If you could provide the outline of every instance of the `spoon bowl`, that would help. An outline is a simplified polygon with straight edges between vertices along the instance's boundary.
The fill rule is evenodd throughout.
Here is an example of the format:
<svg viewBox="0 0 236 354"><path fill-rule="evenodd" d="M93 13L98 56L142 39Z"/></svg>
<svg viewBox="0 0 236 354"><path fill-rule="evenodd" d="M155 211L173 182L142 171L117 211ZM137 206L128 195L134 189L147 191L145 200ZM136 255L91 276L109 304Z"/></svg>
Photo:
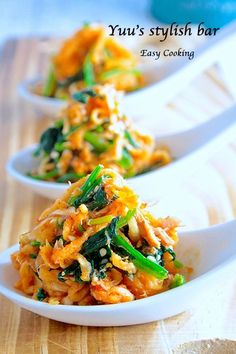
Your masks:
<svg viewBox="0 0 236 354"><path fill-rule="evenodd" d="M234 220L227 223L200 230L188 232L179 232L180 240L176 251L179 259L187 266L193 267L193 271L188 282L182 286L157 295L127 303L111 305L82 306L60 305L52 305L34 300L22 294L14 288L14 284L17 279L17 273L12 267L9 255L18 249L18 245L12 246L0 254L0 292L10 300L20 306L42 316L59 321L73 324L91 326L119 326L139 324L159 320L176 315L188 309L200 298L205 295L204 288L216 286L219 282L219 276L223 276L225 271L229 270L234 273L236 264L236 239L235 235L236 221Z"/></svg>
<svg viewBox="0 0 236 354"><path fill-rule="evenodd" d="M170 150L173 162L165 166L134 177L127 180L129 184L143 200L150 201L155 201L175 189L182 182L187 179L205 162L220 149L225 144L235 138L236 134L236 123L235 119L236 113L236 105L214 118L191 129L179 133L156 137L157 144L167 146ZM46 197L53 199L58 198L68 187L68 183L61 183L40 181L27 176L27 173L36 167L39 163L39 159L32 156L33 152L36 148L36 144L22 150L11 157L7 164L7 171L16 180L32 189L34 191Z"/></svg>

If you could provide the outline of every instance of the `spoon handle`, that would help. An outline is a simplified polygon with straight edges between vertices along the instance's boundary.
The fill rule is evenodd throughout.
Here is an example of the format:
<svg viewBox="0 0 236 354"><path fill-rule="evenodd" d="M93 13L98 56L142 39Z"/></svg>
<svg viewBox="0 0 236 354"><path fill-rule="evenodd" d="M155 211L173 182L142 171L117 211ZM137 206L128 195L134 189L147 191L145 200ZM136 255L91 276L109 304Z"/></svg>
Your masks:
<svg viewBox="0 0 236 354"><path fill-rule="evenodd" d="M211 141L213 142L214 138L218 137L218 140L225 140L229 141L235 136L236 139L236 103L233 106L215 117L190 129L173 134L166 135L162 137L157 137L156 142L161 145L170 146L174 156L179 158L184 156L190 153L206 144Z"/></svg>
<svg viewBox="0 0 236 354"><path fill-rule="evenodd" d="M129 182L138 194L145 194L145 200L154 201L172 193L182 183L188 180L195 172L199 170L204 163L208 161L210 157L214 156L224 145L231 141L235 140L236 134L236 106L234 106L216 118L205 124L205 129L196 128L196 130L189 134L185 132L178 134L175 141L175 135L170 136L168 141L167 137L163 138L163 143L170 147L176 160L169 164L159 169L127 181Z"/></svg>
<svg viewBox="0 0 236 354"><path fill-rule="evenodd" d="M141 90L130 94L125 97L124 108L125 112L134 116L135 119L139 119L145 117L147 120L147 116L161 106L168 102L202 72L215 63L219 63L223 62L227 55L233 56L232 48L236 47L236 20L218 32L217 36L206 41L202 45L195 49L195 58L187 64L185 58L174 59L168 66L166 69L167 75L162 79L160 81ZM231 57L231 61L235 62Z"/></svg>

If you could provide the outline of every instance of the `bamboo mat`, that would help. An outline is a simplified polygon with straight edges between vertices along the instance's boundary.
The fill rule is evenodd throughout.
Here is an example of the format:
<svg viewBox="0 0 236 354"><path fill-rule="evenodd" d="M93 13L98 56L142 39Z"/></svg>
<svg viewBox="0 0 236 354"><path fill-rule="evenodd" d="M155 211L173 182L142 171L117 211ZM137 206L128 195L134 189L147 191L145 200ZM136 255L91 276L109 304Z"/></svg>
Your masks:
<svg viewBox="0 0 236 354"><path fill-rule="evenodd" d="M46 319L15 306L3 297L0 298L0 354L24 354L41 353L45 354L78 353L125 353L170 353L175 346L181 343L197 339L218 337L236 339L236 295L235 268L232 274L225 274L225 279L219 279L216 289L203 289L206 294L204 303L196 303L194 307L182 314L166 320L144 325L115 328L91 328L69 325ZM36 141L49 121L46 117L39 119L40 113L35 111L17 97L16 88L21 80L43 72L47 58L42 40L30 39L8 41L0 54L0 152L0 216L0 251L17 242L18 236L29 229L38 215L51 202L34 194L30 190L16 183L6 176L4 165L9 156L18 150ZM167 197L157 205L162 215L171 214L182 219L187 228L199 228L218 223L234 218L236 211L236 144L233 142L216 155L208 164L203 166L194 176L171 197ZM216 68L212 68L196 80L170 104L157 113L156 127L161 133L185 129L211 117L232 105L233 99L223 84L222 79Z"/></svg>

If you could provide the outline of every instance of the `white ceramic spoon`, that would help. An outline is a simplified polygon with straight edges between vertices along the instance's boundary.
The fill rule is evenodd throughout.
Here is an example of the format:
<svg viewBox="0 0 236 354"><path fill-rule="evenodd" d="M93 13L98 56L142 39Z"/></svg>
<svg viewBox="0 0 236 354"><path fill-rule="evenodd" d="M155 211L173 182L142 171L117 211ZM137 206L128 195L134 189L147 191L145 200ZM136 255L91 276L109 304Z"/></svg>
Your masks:
<svg viewBox="0 0 236 354"><path fill-rule="evenodd" d="M128 184L132 187L143 200L150 201L155 201L175 189L179 184L187 179L206 161L220 149L226 143L236 138L236 105L214 118L187 131L155 138L158 144L168 146L174 159L172 163L163 167L132 178L128 180ZM20 151L10 158L7 164L7 170L10 175L22 184L26 185L34 191L46 197L54 199L59 197L69 184L51 182L39 181L25 175L38 165L39 160L31 155L36 148L36 144Z"/></svg>
<svg viewBox="0 0 236 354"><path fill-rule="evenodd" d="M128 303L114 305L84 306L52 305L33 300L14 289L14 284L18 277L10 262L10 254L18 249L18 245L9 248L0 255L0 292L10 300L20 306L37 314L59 321L73 324L91 326L118 326L140 324L162 319L181 313L191 307L195 301L204 296L206 288L219 286L223 286L225 279L226 272L228 269L227 278L229 279L228 275L234 276L236 268L236 220L230 222L209 228L187 232L180 232L180 240L176 252L179 260L187 266L194 268L190 279L185 285L151 297Z"/></svg>
<svg viewBox="0 0 236 354"><path fill-rule="evenodd" d="M202 45L195 49L195 59L189 60L185 57L175 58L160 68L152 64L143 66L142 70L146 78L148 85L144 88L132 93L125 95L124 106L125 112L138 120L138 119L145 117L146 120L158 107L163 105L169 101L203 71L215 63L224 64L224 60L227 60L227 68L230 64L234 71L235 55L231 50L236 44L236 22L233 22L219 31L216 36L208 40ZM61 109L66 106L66 101L54 98L43 97L33 93L35 87L44 80L39 77L31 80L26 80L20 84L18 91L22 98L44 113L50 116L57 116ZM229 63L227 52L231 58Z"/></svg>

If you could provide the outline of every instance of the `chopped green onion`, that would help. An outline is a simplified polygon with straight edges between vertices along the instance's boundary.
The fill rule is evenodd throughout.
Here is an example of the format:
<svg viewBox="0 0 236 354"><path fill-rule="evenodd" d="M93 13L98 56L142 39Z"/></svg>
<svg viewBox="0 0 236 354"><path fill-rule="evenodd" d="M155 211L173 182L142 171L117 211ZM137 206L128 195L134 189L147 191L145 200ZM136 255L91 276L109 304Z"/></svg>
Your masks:
<svg viewBox="0 0 236 354"><path fill-rule="evenodd" d="M175 274L175 275L170 286L170 289L172 289L182 285L186 282L184 276L180 274Z"/></svg>
<svg viewBox="0 0 236 354"><path fill-rule="evenodd" d="M89 87L94 85L95 83L95 81L93 67L91 60L91 55L89 52L86 57L84 62L83 69L83 76L85 83L85 85Z"/></svg>
<svg viewBox="0 0 236 354"><path fill-rule="evenodd" d="M114 235L111 242L114 245L122 248L132 260L132 261L136 267L142 271L155 277L158 279L162 280L167 278L168 274L168 272L165 268L154 262L145 257L131 245L121 236L117 234L115 235Z"/></svg>
<svg viewBox="0 0 236 354"><path fill-rule="evenodd" d="M104 152L108 150L110 144L108 143L97 134L90 131L86 131L84 135L84 140L88 142L93 146L96 151L96 152L100 153Z"/></svg>
<svg viewBox="0 0 236 354"><path fill-rule="evenodd" d="M112 215L107 215L105 216L89 220L88 224L91 225L97 225L105 223L107 223L112 222L110 221L114 218L113 217Z"/></svg>
<svg viewBox="0 0 236 354"><path fill-rule="evenodd" d="M55 90L56 86L56 78L55 73L52 67L49 71L47 79L45 83L44 82L43 90L42 92L43 96L47 96L48 97L52 96Z"/></svg>
<svg viewBox="0 0 236 354"><path fill-rule="evenodd" d="M120 218L117 223L117 229L119 229L128 224L128 223L131 219L136 213L136 207L135 209L129 210L126 215L127 216L120 217Z"/></svg>

